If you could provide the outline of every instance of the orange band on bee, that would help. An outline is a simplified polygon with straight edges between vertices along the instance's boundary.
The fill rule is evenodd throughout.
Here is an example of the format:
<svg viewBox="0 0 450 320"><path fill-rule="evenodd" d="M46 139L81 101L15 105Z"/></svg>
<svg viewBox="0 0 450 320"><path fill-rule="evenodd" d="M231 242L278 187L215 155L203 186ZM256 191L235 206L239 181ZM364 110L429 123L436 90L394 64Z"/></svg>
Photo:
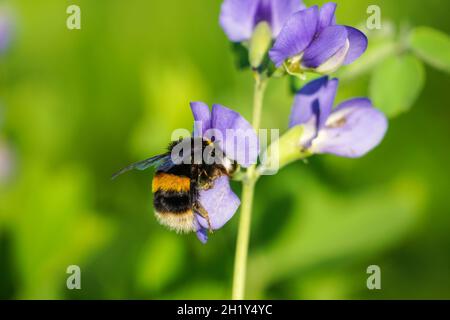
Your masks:
<svg viewBox="0 0 450 320"><path fill-rule="evenodd" d="M179 176L167 173L158 173L153 177L152 188L152 192L154 193L159 190L167 191L186 192L190 191L190 178L183 176Z"/></svg>

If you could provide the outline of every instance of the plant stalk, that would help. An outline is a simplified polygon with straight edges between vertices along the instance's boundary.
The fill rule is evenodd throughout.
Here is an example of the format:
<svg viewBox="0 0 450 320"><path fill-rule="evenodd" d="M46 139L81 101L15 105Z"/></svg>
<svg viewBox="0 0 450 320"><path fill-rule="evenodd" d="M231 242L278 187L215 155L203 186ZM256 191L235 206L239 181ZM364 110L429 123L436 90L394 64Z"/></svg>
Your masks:
<svg viewBox="0 0 450 320"><path fill-rule="evenodd" d="M253 205L254 190L257 179L256 170L256 163L248 168L246 175L243 181L243 186L241 204L241 213L237 238L236 250L234 268L234 274L232 296L232 300L240 300L244 299L245 292L246 274L251 224L252 205ZM259 73L255 73L255 81L253 103L253 114L252 125L257 134L259 130L260 126L264 94L267 83L267 80L262 78Z"/></svg>

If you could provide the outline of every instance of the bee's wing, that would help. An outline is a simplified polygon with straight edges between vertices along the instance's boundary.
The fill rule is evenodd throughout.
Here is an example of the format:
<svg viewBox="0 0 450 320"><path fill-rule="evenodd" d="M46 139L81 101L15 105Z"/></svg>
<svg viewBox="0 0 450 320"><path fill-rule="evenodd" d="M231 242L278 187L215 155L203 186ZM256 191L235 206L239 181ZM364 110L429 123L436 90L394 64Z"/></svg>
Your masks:
<svg viewBox="0 0 450 320"><path fill-rule="evenodd" d="M170 154L161 154L132 164L124 168L113 175L111 179L115 179L118 176L134 169L140 170L144 170L150 167L154 167L162 171L166 171L175 166L171 160Z"/></svg>

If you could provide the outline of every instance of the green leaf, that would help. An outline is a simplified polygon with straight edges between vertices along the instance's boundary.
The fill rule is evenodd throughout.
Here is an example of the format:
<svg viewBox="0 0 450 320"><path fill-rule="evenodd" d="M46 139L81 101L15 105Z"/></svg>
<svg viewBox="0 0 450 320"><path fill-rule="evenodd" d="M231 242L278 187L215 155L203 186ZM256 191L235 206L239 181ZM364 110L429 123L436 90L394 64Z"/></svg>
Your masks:
<svg viewBox="0 0 450 320"><path fill-rule="evenodd" d="M373 101L375 106L385 113L389 117L394 117L410 109L418 97L423 87L425 79L425 72L422 62L412 55L409 54L400 56L393 57L386 60L382 63L372 76L370 86L370 96Z"/></svg>
<svg viewBox="0 0 450 320"><path fill-rule="evenodd" d="M289 87L290 91L292 94L296 94L302 87L304 85L304 81L294 76L290 76L289 79Z"/></svg>
<svg viewBox="0 0 450 320"><path fill-rule="evenodd" d="M372 71L386 59L395 54L399 46L392 40L387 40L385 41L379 41L375 43L371 42L371 44L368 49L358 60L351 64L340 69L337 73L337 77L341 80L345 81L354 79Z"/></svg>
<svg viewBox="0 0 450 320"><path fill-rule="evenodd" d="M440 31L427 27L419 27L412 30L409 39L410 46L415 53L426 62L436 68L450 73L450 37L446 34Z"/></svg>
<svg viewBox="0 0 450 320"><path fill-rule="evenodd" d="M241 43L231 43L231 48L235 58L235 64L237 69L242 70L246 69L250 67L249 58L248 60L249 54L248 49L246 46Z"/></svg>
<svg viewBox="0 0 450 320"><path fill-rule="evenodd" d="M302 78L300 77L295 76L291 75L289 77L289 87L290 93L294 95L304 86L310 82L316 79L323 77L324 76L316 73L308 72L306 72L302 74Z"/></svg>

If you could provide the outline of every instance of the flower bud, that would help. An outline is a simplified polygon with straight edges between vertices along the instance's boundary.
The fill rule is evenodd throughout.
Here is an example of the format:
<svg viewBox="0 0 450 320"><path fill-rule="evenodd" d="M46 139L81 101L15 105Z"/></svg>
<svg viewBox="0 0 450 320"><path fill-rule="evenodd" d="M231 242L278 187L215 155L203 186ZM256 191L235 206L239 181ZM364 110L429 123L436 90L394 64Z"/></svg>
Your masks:
<svg viewBox="0 0 450 320"><path fill-rule="evenodd" d="M254 68L258 68L262 63L267 53L272 42L272 32L270 27L268 23L263 21L263 22L258 23L254 30L251 38L249 44L249 57L250 65Z"/></svg>

